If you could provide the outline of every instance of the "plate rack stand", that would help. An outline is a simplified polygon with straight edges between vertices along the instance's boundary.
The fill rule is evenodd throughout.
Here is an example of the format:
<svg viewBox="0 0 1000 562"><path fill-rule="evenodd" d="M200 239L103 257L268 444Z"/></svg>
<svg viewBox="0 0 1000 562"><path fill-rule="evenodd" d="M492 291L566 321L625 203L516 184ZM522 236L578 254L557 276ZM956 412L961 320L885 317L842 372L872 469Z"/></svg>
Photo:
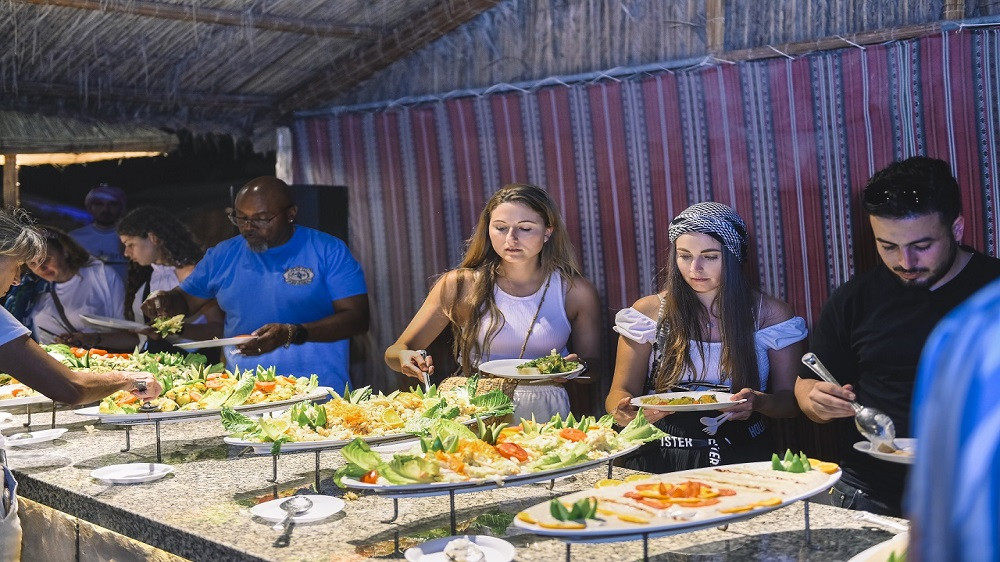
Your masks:
<svg viewBox="0 0 1000 562"><path fill-rule="evenodd" d="M31 424L32 409L32 404L26 404L26 416L27 418L23 425L26 428L30 428ZM54 429L56 426L56 416L57 404L53 400L51 408L51 423L50 428Z"/></svg>

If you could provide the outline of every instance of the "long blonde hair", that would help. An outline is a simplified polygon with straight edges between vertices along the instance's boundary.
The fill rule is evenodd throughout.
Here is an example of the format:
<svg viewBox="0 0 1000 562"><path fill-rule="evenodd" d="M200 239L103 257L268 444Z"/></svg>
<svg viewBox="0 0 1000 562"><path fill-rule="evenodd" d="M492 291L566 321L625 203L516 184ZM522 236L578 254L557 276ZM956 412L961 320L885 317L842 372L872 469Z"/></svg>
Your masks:
<svg viewBox="0 0 1000 562"><path fill-rule="evenodd" d="M521 203L537 213L543 218L546 228L553 228L550 237L543 245L539 256L541 268L546 278L557 270L568 283L572 284L574 278L582 275L564 223L554 202L545 190L533 185L516 183L503 186L489 199L482 211L472 236L466 241L467 250L458 268L456 298L446 310L454 334L453 353L458 359L464 374L470 375L481 357L489 355L491 342L503 325L503 313L495 303L494 288L503 266L503 261L493 248L488 231L492 213L502 203ZM489 325L483 342L478 341L479 327L483 319L489 317ZM463 299L464 283L471 276L473 284L467 299ZM470 318L465 318L459 313L464 303L471 312Z"/></svg>

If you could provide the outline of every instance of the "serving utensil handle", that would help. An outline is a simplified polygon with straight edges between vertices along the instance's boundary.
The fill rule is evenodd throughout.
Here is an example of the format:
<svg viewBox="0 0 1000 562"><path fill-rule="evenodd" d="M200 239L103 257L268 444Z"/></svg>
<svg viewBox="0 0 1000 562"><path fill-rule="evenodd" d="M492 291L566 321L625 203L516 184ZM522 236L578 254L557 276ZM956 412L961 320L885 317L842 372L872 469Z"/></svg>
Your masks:
<svg viewBox="0 0 1000 562"><path fill-rule="evenodd" d="M803 355L801 361L823 380L830 383L838 386L842 386L822 363L814 353L810 352ZM862 408L856 401L849 401L855 412L859 412Z"/></svg>

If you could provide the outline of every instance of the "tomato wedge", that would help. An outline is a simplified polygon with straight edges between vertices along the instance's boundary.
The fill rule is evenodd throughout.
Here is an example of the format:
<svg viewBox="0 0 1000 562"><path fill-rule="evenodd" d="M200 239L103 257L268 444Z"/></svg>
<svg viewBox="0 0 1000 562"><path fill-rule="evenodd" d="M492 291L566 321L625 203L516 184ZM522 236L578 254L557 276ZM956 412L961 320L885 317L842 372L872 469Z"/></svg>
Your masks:
<svg viewBox="0 0 1000 562"><path fill-rule="evenodd" d="M495 447L500 455L508 459L515 460L522 462L528 460L528 453L520 446L514 443L508 442L504 442L499 444Z"/></svg>
<svg viewBox="0 0 1000 562"><path fill-rule="evenodd" d="M376 484L379 476L378 472L376 470L372 470L361 477L361 482L369 484Z"/></svg>
<svg viewBox="0 0 1000 562"><path fill-rule="evenodd" d="M276 381L262 381L258 380L255 384L255 389L259 390L265 393L269 393L273 392L276 386Z"/></svg>
<svg viewBox="0 0 1000 562"><path fill-rule="evenodd" d="M213 378L215 379L210 379L205 382L206 388L215 390L219 389L223 387L225 383L221 378Z"/></svg>
<svg viewBox="0 0 1000 562"><path fill-rule="evenodd" d="M573 442L577 442L582 441L586 438L587 434L583 431L575 428L567 427L560 430L559 435L560 437Z"/></svg>

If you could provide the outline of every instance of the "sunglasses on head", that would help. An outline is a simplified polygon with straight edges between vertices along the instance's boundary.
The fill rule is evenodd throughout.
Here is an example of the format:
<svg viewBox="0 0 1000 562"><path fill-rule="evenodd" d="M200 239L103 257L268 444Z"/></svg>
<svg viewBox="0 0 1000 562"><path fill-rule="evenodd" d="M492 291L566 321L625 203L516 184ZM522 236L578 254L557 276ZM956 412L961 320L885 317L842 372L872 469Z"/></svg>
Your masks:
<svg viewBox="0 0 1000 562"><path fill-rule="evenodd" d="M902 205L908 207L912 207L919 206L928 201L929 190L922 186L901 188L893 186L889 186L879 187L877 186L873 189L865 189L863 196L864 204L869 207L877 208L889 205Z"/></svg>

